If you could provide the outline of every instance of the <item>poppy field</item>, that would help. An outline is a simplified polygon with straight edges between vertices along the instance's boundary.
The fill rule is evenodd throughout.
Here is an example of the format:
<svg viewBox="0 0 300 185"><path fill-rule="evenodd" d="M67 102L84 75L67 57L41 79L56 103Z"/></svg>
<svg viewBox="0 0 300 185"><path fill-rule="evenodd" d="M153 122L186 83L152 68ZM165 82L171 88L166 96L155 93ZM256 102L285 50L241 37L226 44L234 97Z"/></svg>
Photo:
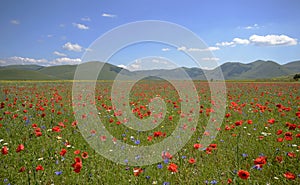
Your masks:
<svg viewBox="0 0 300 185"><path fill-rule="evenodd" d="M280 83L226 82L226 110L221 126L217 128L218 134L214 137L206 127L209 116L213 117L216 111L212 108L212 104L209 86L207 82L194 81L198 96L199 105L197 127L191 128L193 134L190 139L181 150L174 154L161 150L161 162L143 166L134 166L130 164L118 164L98 154L87 142L82 135L78 127L81 123L75 119L76 112L72 107L79 106L72 101L72 82L24 82L13 81L9 82L1 82L0 95L0 184L133 184L157 184L161 185L176 184L300 184L300 100L300 83ZM161 142L172 134L180 117L188 116L181 112L181 104L185 99L180 97L172 85L166 81L161 80L145 81L137 82L131 90L128 103L134 116L142 120L149 118L152 113L148 106L152 98L159 97L163 99L167 109L165 115L158 113L156 118L162 120L160 124L152 130L138 131L129 128L124 125L124 120L117 119L122 112L117 111L111 103L111 88L113 81L101 81L97 82L94 99L88 103L96 107L98 115L88 114L80 115L83 119L90 116L98 116L105 127L114 137L113 139L136 147L152 145ZM90 130L90 137L97 137L102 143L109 139L106 135L99 136L95 130ZM204 147L200 141L202 137L213 137L213 142Z"/></svg>

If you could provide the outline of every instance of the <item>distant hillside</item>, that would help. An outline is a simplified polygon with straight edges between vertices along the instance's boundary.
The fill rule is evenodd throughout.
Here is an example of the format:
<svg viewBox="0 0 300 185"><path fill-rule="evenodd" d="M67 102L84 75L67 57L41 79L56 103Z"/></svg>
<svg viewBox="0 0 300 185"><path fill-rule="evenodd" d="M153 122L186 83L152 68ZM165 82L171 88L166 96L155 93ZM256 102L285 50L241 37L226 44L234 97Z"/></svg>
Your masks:
<svg viewBox="0 0 300 185"><path fill-rule="evenodd" d="M291 62L284 65L283 66L291 71L296 72L294 73L299 73L300 71L300 61L293 61L295 62Z"/></svg>
<svg viewBox="0 0 300 185"><path fill-rule="evenodd" d="M264 79L280 79L284 77L292 76L297 73L300 73L300 61L296 61L281 65L272 61L266 61L258 60L248 64L233 62L225 63L213 70L203 70L199 68L187 68L185 67L173 69L164 69L140 71L130 71L113 65L108 63L94 62L90 62L81 64L82 73L85 74L87 79L90 79L89 74L91 74L91 70L97 70L102 66L102 70L99 74L98 79L107 80L113 80L122 70L122 79L130 79L131 76L147 77L147 79L155 79L167 77L169 79L185 79L187 74L191 79L198 80L206 80L205 73L214 74L218 74L215 72L221 68L225 80L242 80L249 79L247 80ZM11 65L9 66L0 66L0 80L70 80L74 79L74 75L78 65L69 65L51 66L47 67L35 65Z"/></svg>
<svg viewBox="0 0 300 185"><path fill-rule="evenodd" d="M0 79L3 80L57 80L58 78L41 73L37 71L30 70L26 70L6 68L0 68Z"/></svg>

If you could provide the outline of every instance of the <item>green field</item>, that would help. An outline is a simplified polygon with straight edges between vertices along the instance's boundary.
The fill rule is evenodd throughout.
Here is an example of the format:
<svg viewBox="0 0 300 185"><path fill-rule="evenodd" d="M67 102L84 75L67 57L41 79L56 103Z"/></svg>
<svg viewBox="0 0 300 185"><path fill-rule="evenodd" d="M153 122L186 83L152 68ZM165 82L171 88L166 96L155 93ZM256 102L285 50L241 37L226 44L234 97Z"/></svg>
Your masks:
<svg viewBox="0 0 300 185"><path fill-rule="evenodd" d="M0 184L173 184L293 184L300 184L300 100L300 83L281 83L227 82L226 105L226 111L220 127L214 128L219 131L217 135L211 135L211 131L206 128L208 120L214 117L217 111L213 109L208 82L194 81L198 96L198 112L189 111L198 116L196 128L189 128L189 120L183 131L193 130L191 138L179 152L163 155L160 162L142 166L135 166L130 162L126 164L119 164L109 160L96 152L81 135L80 124L88 124L75 119L76 113L72 107L79 106L72 101L72 82L52 81L37 82L1 81L0 96ZM152 98L159 97L164 100L166 109L160 124L152 130L144 131L136 131L125 126L124 121L117 118L119 113L111 103L111 88L114 81L101 81L97 83L94 97L79 97L88 100L83 106L93 106L99 111L97 115L87 112L83 115L78 115L83 118L98 117L115 140L137 147L154 145L161 142L171 136L177 125L180 118L189 115L183 113L181 105L186 101L186 97L181 97L176 90L168 81L140 81L131 89L128 104L134 116L138 119L147 120L153 115L148 105ZM107 138L93 130L89 130L91 137L96 137L101 141L105 143ZM206 137L214 138L210 146L203 146L200 140Z"/></svg>

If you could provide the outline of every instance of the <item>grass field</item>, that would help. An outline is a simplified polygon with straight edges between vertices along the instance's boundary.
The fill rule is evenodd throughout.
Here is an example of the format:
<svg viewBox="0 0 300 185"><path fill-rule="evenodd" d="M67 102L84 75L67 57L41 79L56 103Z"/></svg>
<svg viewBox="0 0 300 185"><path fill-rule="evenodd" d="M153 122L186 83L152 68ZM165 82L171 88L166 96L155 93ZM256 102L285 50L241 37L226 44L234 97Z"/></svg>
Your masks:
<svg viewBox="0 0 300 185"><path fill-rule="evenodd" d="M193 134L191 138L179 152L173 154L163 153L161 162L144 166L133 166L129 163L124 165L115 163L96 153L83 137L78 127L79 123L75 118L76 113L72 107L76 106L72 101L72 82L22 82L12 81L10 82L1 82L0 101L0 184L165 184L283 184L300 184L300 100L300 83L248 83L230 82L226 83L227 92L226 97L226 111L221 127L216 128L219 132L210 145L204 148L200 142L202 137L211 137L210 131L206 129L206 123L210 116L214 116L216 111L211 109L211 98L208 83L194 81L199 98L199 117L196 128L192 128ZM116 140L135 146L148 146L161 142L172 134L180 117L184 117L181 111L181 103L186 100L179 96L174 87L166 81L142 81L136 84L131 91L128 103L134 115L139 119L146 120L152 114L148 106L150 100L158 96L165 100L166 112L160 124L152 130L146 131L136 131L125 126L123 120L118 120L118 113L111 104L111 81L101 81L96 85L95 98L87 103L97 107L98 115L87 114L82 117L98 116L107 129ZM106 136L100 136L94 130L90 130L91 137L97 137L105 143Z"/></svg>

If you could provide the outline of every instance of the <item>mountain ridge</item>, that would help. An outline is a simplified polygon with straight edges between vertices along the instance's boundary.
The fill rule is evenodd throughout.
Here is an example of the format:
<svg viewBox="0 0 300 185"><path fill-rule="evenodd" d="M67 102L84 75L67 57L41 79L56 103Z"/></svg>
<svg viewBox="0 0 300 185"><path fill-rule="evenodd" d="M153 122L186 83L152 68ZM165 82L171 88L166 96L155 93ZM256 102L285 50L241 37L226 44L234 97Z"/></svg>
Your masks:
<svg viewBox="0 0 300 185"><path fill-rule="evenodd" d="M99 67L101 64L102 70L99 74L98 79L105 80L113 80L119 73L124 77L128 77L137 75L140 76L167 77L170 79L180 79L184 77L177 74L184 71L192 80L206 80L205 74L209 74L212 76L217 73L218 69L222 71L225 80L243 80L264 79L268 79L293 75L300 72L300 60L294 61L281 65L273 61L256 60L256 61L247 64L236 62L227 62L211 70L203 69L195 67L191 68L183 67L172 69L160 69L137 71L131 71L108 63L98 62L90 62L79 64L86 68L86 72L88 75L89 70ZM50 66L28 65L10 65L6 66L0 66L0 80L73 80L75 72L78 65L64 65ZM212 78L207 80L213 80Z"/></svg>

